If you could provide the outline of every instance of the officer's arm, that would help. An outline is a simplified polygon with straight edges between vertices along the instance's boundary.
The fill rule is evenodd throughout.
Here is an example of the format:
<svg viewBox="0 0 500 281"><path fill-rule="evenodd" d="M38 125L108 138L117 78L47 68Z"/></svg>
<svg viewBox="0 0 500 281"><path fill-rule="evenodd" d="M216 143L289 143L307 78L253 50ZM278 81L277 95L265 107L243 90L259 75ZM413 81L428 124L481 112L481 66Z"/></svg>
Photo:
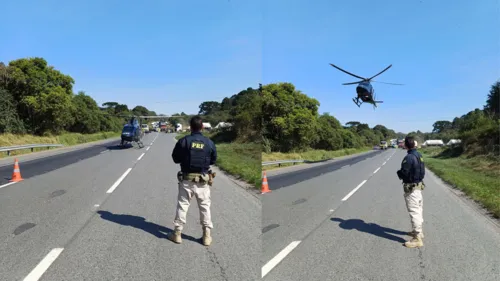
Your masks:
<svg viewBox="0 0 500 281"><path fill-rule="evenodd" d="M400 175L401 179L409 179L410 174L412 166L413 166L414 158L409 155L405 156L405 157L400 170Z"/></svg>
<svg viewBox="0 0 500 281"><path fill-rule="evenodd" d="M174 163L178 164L182 162L182 158L183 150L185 146L185 138L181 138L176 144L173 150L172 154L172 158L174 162Z"/></svg>
<svg viewBox="0 0 500 281"><path fill-rule="evenodd" d="M216 163L217 157L217 152L215 144L210 139L211 152L211 156L210 165L214 165Z"/></svg>

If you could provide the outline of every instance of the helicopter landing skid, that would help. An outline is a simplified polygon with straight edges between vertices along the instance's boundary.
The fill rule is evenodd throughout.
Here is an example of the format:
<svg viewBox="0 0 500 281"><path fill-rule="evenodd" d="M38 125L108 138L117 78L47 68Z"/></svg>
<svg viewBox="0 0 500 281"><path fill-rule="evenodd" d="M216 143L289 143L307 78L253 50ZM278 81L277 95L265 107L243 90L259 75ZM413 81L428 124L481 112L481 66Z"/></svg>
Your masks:
<svg viewBox="0 0 500 281"><path fill-rule="evenodd" d="M355 98L352 99L354 103L358 106L358 109L360 107L360 103L358 101L357 102Z"/></svg>

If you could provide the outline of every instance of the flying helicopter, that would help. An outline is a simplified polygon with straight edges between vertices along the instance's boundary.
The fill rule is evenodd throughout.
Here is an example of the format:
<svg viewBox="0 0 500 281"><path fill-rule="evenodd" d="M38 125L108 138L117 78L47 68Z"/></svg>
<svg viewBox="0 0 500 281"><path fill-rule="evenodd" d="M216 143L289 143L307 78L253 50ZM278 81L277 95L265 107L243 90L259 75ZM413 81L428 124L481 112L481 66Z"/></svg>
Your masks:
<svg viewBox="0 0 500 281"><path fill-rule="evenodd" d="M377 103L383 103L383 101L377 101L376 98L375 91L373 87L370 82L375 82L394 85L402 85L404 84L391 83L376 81L372 81L372 79L381 74L390 68L392 64L387 67L383 70L377 74L369 78L365 78L351 73L336 66L330 63L330 65L345 73L363 80L356 82L343 83L342 85L349 85L358 84L356 88L357 97L353 98L353 102L359 107L363 102L372 104L374 109L377 107Z"/></svg>

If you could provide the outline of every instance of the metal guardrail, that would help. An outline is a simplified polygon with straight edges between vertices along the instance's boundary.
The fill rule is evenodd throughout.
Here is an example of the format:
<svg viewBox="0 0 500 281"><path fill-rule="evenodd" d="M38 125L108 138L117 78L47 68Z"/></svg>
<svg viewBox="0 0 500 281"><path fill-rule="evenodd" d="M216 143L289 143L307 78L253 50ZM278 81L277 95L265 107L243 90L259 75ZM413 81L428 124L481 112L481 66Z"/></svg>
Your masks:
<svg viewBox="0 0 500 281"><path fill-rule="evenodd" d="M333 159L335 158L330 158L328 159L324 159L315 161L307 160L282 160L272 161L262 162L262 166L275 165L281 166L281 164L284 164L291 163L294 165L297 163L316 163L328 161Z"/></svg>
<svg viewBox="0 0 500 281"><path fill-rule="evenodd" d="M49 149L51 147L61 147L65 145L59 144L28 144L26 145L10 146L4 147L0 147L0 152L7 152L7 155L10 156L10 152L12 151L26 149L31 149L31 152L33 152L34 148L41 148L45 147Z"/></svg>

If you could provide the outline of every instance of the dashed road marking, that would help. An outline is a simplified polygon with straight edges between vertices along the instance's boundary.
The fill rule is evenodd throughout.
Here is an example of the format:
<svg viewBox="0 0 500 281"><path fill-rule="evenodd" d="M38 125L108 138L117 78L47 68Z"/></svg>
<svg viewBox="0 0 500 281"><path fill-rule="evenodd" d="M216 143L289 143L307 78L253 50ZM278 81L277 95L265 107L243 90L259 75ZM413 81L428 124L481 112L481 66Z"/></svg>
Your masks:
<svg viewBox="0 0 500 281"><path fill-rule="evenodd" d="M147 152L150 148L150 147L149 145L146 149Z"/></svg>
<svg viewBox="0 0 500 281"><path fill-rule="evenodd" d="M15 184L17 182L11 182L0 186L0 189L7 186Z"/></svg>
<svg viewBox="0 0 500 281"><path fill-rule="evenodd" d="M137 161L140 161L141 159L145 154L146 153L142 153L138 158Z"/></svg>
<svg viewBox="0 0 500 281"><path fill-rule="evenodd" d="M128 168L126 172L116 181L106 193L112 193L116 188L123 180L128 174L132 169L133 168Z"/></svg>
<svg viewBox="0 0 500 281"><path fill-rule="evenodd" d="M367 182L367 180L365 180L362 182L354 189L341 200L344 201L345 201L357 191L361 186Z"/></svg>
<svg viewBox="0 0 500 281"><path fill-rule="evenodd" d="M376 169L373 173L373 174L377 173L380 169L380 167Z"/></svg>
<svg viewBox="0 0 500 281"><path fill-rule="evenodd" d="M294 249L302 242L300 241L293 241L267 263L262 267L262 278L266 275L280 262Z"/></svg>
<svg viewBox="0 0 500 281"><path fill-rule="evenodd" d="M384 161L382 165L384 165L388 162L385 161L385 163Z"/></svg>
<svg viewBox="0 0 500 281"><path fill-rule="evenodd" d="M36 281L40 279L41 277L47 270L50 266L57 258L62 252L65 248L55 248L51 250L29 274L29 275L24 278L23 281Z"/></svg>

